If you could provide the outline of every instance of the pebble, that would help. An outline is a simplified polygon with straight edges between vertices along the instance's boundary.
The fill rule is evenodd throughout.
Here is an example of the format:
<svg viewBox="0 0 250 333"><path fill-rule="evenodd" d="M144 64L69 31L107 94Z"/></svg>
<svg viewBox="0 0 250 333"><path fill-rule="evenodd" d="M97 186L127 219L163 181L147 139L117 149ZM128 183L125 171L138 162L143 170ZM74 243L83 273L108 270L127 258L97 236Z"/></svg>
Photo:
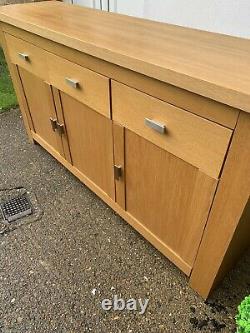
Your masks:
<svg viewBox="0 0 250 333"><path fill-rule="evenodd" d="M90 292L95 296L96 294L97 289L95 288Z"/></svg>

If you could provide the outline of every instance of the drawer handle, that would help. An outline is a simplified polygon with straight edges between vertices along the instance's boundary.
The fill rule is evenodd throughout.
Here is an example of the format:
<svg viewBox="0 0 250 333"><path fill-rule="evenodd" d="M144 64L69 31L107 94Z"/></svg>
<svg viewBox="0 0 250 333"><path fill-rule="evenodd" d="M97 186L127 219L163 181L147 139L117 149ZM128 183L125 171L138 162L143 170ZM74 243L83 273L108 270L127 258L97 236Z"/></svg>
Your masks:
<svg viewBox="0 0 250 333"><path fill-rule="evenodd" d="M145 125L149 127L162 134L164 134L166 131L166 127L165 125L161 123L148 118L145 118Z"/></svg>
<svg viewBox="0 0 250 333"><path fill-rule="evenodd" d="M19 57L24 60L27 61L29 61L29 57L28 54L24 53L18 53Z"/></svg>
<svg viewBox="0 0 250 333"><path fill-rule="evenodd" d="M66 77L65 80L68 85L76 89L79 87L79 81L77 81L77 80Z"/></svg>

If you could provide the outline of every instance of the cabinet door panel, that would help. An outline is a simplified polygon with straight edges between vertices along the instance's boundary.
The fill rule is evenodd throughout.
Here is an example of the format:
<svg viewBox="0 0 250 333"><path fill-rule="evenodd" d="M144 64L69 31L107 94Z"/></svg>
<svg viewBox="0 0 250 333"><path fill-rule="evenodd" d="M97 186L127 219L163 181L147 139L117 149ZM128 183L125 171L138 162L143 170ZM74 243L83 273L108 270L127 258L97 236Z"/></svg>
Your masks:
<svg viewBox="0 0 250 333"><path fill-rule="evenodd" d="M113 149L112 126L111 120L93 110L64 93L60 91L63 111L73 166L86 176L104 191L109 196L114 199L114 182L113 159Z"/></svg>
<svg viewBox="0 0 250 333"><path fill-rule="evenodd" d="M34 129L35 133L48 144L62 155L63 153L61 142L61 138L56 132L52 130L50 118L56 119L56 112L52 94L51 87L41 79L37 77L29 72L19 67L19 73L22 83L28 106Z"/></svg>
<svg viewBox="0 0 250 333"><path fill-rule="evenodd" d="M192 267L206 221L214 193L217 181L201 172L196 168L132 132L125 128L125 168L126 190L126 210L161 241L177 256L181 258L185 263Z"/></svg>

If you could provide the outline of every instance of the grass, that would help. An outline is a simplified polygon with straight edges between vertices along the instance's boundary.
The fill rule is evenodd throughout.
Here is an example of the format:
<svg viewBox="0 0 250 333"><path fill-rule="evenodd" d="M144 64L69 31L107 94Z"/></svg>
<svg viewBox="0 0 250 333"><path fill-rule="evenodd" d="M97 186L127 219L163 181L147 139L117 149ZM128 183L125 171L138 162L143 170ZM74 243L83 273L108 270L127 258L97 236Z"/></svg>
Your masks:
<svg viewBox="0 0 250 333"><path fill-rule="evenodd" d="M14 91L13 86L7 66L2 49L0 47L0 113L6 110L16 107L18 104L16 96Z"/></svg>

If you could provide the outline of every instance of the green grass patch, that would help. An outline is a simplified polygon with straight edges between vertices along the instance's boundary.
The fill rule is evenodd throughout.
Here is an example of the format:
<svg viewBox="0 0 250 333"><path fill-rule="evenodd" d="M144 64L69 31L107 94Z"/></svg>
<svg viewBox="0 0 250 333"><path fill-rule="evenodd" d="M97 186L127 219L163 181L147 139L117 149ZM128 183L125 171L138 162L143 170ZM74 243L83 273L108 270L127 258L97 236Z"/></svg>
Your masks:
<svg viewBox="0 0 250 333"><path fill-rule="evenodd" d="M4 56L3 50L0 47L0 112L16 107L18 104L9 72L7 66Z"/></svg>
<svg viewBox="0 0 250 333"><path fill-rule="evenodd" d="M238 313L236 317L237 331L237 333L250 333L250 295L248 296L245 297L245 298L238 307Z"/></svg>

